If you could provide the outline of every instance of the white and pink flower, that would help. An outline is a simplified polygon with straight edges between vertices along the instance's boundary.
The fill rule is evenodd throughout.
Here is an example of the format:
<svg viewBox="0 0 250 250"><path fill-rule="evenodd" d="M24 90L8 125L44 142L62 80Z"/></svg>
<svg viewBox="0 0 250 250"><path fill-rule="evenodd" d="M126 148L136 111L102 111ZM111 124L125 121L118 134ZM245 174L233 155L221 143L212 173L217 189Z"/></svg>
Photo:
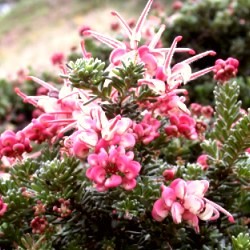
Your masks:
<svg viewBox="0 0 250 250"><path fill-rule="evenodd" d="M209 182L205 180L185 181L179 178L174 180L168 188L164 185L161 186L161 197L154 203L152 213L153 218L158 221L163 221L170 213L172 217L174 222L178 224L185 221L194 228L197 233L199 232L199 219L206 221L209 220L215 220L219 218L221 212L225 214L228 218L230 222L234 222L233 216L227 211L223 208L217 204L205 198L204 196L207 191L209 187Z"/></svg>

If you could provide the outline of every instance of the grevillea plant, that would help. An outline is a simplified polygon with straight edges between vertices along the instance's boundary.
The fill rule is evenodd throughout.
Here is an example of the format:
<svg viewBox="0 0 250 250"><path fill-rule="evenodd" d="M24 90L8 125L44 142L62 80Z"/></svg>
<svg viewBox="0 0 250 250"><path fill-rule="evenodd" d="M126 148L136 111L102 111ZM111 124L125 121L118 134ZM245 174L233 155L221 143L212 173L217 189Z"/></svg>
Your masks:
<svg viewBox="0 0 250 250"><path fill-rule="evenodd" d="M250 163L248 149L250 145L250 116L247 111L241 110L241 104L238 100L239 88L236 82L229 80L236 75L239 64L237 59L217 60L213 66L193 72L190 65L204 57L216 55L214 51L208 51L195 55L193 49L178 47L183 37L177 35L169 48L160 48L160 40L166 26L161 26L146 39L143 39L146 17L154 0L149 0L137 22L132 27L116 12L112 12L124 30L125 40L121 41L89 29L83 30L81 35L94 37L112 49L108 65L86 51L84 39L81 43L82 58L61 65L63 85L57 86L32 76L27 77L42 87L44 91L41 95L29 96L19 88L15 89L17 95L40 111L39 115L20 131L16 132L7 130L0 135L0 156L2 160L2 168L0 188L0 242L4 249L190 249L244 249L249 248L249 224L250 198L249 193ZM215 88L215 108L194 103L188 106L188 91L182 86L201 76L211 72L219 83ZM184 61L172 63L175 53L186 53ZM58 58L54 58L57 64L61 62Z"/></svg>

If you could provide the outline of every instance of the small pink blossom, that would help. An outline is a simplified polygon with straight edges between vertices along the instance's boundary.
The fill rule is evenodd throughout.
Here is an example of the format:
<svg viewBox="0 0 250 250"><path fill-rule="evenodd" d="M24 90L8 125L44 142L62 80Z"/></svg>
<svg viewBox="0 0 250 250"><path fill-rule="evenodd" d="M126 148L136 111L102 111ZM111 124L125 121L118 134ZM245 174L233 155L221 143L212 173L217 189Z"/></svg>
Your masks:
<svg viewBox="0 0 250 250"><path fill-rule="evenodd" d="M185 96L177 96L176 91L172 91L170 92L165 94L158 97L155 101L156 102L143 101L143 103L140 103L141 107L153 112L162 116L169 116L172 114L176 115L180 114L184 112L188 114L190 113L185 104L184 105L185 100ZM186 94L186 90L183 90L183 93ZM182 92L182 90L179 91Z"/></svg>
<svg viewBox="0 0 250 250"><path fill-rule="evenodd" d="M175 224L181 223L184 219L189 225L193 226L196 232L199 233L199 224L198 226L199 219L204 220L214 220L218 219L220 215L219 212L221 212L228 216L229 221L232 222L234 221L233 216L219 205L205 198L204 196L208 189L209 183L205 180L185 181L181 179L176 179L171 183L169 187L162 185L161 189L162 191L161 197L155 202L153 206L152 215L155 220L160 221L164 220L170 213L172 217Z"/></svg>
<svg viewBox="0 0 250 250"><path fill-rule="evenodd" d="M31 141L35 141L40 144L46 140L50 140L57 135L57 133L60 127L61 126L55 123L49 123L54 120L55 120L55 116L53 115L45 114L41 114L37 119L33 119L31 123L22 130L25 134L25 136L31 140Z"/></svg>
<svg viewBox="0 0 250 250"><path fill-rule="evenodd" d="M191 117L185 114L182 114L178 116L176 115L171 115L170 118L170 123L171 125L166 127L165 130L167 134L172 136L175 135L182 135L189 139L194 140L198 139L198 135L196 129L196 124L195 120ZM178 134L177 132L178 130Z"/></svg>
<svg viewBox="0 0 250 250"><path fill-rule="evenodd" d="M202 105L201 105L197 103L193 103L190 105L190 109L192 113L193 114L197 116L200 116L201 115Z"/></svg>
<svg viewBox="0 0 250 250"><path fill-rule="evenodd" d="M120 26L118 22L112 22L111 25L111 30L113 31L117 31L120 27Z"/></svg>
<svg viewBox="0 0 250 250"><path fill-rule="evenodd" d="M175 173L176 175L177 169L175 168L170 168L172 169L168 169L164 170L164 172L162 174L166 181L173 180L175 177Z"/></svg>
<svg viewBox="0 0 250 250"><path fill-rule="evenodd" d="M90 150L90 149L94 149L98 141L98 136L96 132L92 130L79 130L75 132L71 135L71 136L66 139L64 144L67 149L68 149L69 153L81 159L82 159L86 158Z"/></svg>
<svg viewBox="0 0 250 250"><path fill-rule="evenodd" d="M0 157L4 156L16 158L21 158L24 152L31 152L32 148L30 144L30 143L29 139L25 137L25 133L21 131L20 131L16 133L12 131L8 130L7 130L0 135Z"/></svg>
<svg viewBox="0 0 250 250"><path fill-rule="evenodd" d="M98 191L104 191L121 185L124 189L129 190L133 189L136 185L136 178L140 172L141 166L138 162L133 160L134 154L130 151L126 152L124 148L120 146L120 147L111 146L107 152L104 148L100 149L99 153L95 154L90 154L88 157L88 162L90 166L86 171L86 175L89 179L93 181Z"/></svg>
<svg viewBox="0 0 250 250"><path fill-rule="evenodd" d="M214 79L219 81L221 82L225 82L232 78L236 76L237 72L238 72L239 62L237 59L230 57L226 60L224 60L220 59L216 60L214 68Z"/></svg>
<svg viewBox="0 0 250 250"><path fill-rule="evenodd" d="M159 134L158 130L160 126L160 121L152 117L153 116L149 113L147 113L144 117L142 121L139 123L138 124L134 123L133 128L133 130L137 139L137 140L141 141L145 144L147 144L154 140L155 138L159 137L160 134Z"/></svg>
<svg viewBox="0 0 250 250"><path fill-rule="evenodd" d="M181 1L177 0L175 0L172 5L173 10L175 10L176 11L181 9L183 5L183 3Z"/></svg>
<svg viewBox="0 0 250 250"><path fill-rule="evenodd" d="M204 117L209 118L211 118L214 112L213 108L212 107L208 105L209 106L203 106L201 109L201 113Z"/></svg>
<svg viewBox="0 0 250 250"><path fill-rule="evenodd" d="M201 164L202 169L204 170L208 169L208 155L204 154L203 154L199 156L197 160L197 162L200 166Z"/></svg>
<svg viewBox="0 0 250 250"><path fill-rule="evenodd" d="M8 204L4 203L3 199L2 198L1 196L0 198L0 217L1 217L6 213L8 206Z"/></svg>
<svg viewBox="0 0 250 250"><path fill-rule="evenodd" d="M51 63L54 65L59 65L63 64L63 63L65 59L65 57L63 53L59 52L58 53L54 53L51 57Z"/></svg>

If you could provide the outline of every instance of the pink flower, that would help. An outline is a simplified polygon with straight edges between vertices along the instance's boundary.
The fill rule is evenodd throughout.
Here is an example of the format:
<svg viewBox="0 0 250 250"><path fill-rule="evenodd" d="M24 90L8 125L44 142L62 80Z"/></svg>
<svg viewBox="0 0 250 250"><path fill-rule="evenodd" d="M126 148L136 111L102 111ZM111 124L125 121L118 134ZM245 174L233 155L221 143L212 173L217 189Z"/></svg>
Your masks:
<svg viewBox="0 0 250 250"><path fill-rule="evenodd" d="M103 124L101 132L103 140L112 140L115 134L121 135L125 133L132 125L132 120L128 118L122 117L119 115L114 118L106 122L106 124Z"/></svg>
<svg viewBox="0 0 250 250"><path fill-rule="evenodd" d="M176 115L171 115L170 117L170 121L171 125L166 127L165 130L167 134L172 136L180 134L184 136L189 139L194 140L198 138L198 135L196 129L196 124L195 120L191 117L185 114L182 114L178 116ZM178 130L178 134L177 132Z"/></svg>
<svg viewBox="0 0 250 250"><path fill-rule="evenodd" d="M190 113L185 104L184 105L185 98L186 97L182 96L181 97L177 95L177 92L182 92L185 94L187 93L186 90L175 90L177 91L172 91L163 95L159 96L152 104L152 102L144 101L139 105L143 106L141 107L146 109L162 116L167 116L167 117L172 114L178 115L184 112L188 114Z"/></svg>
<svg viewBox="0 0 250 250"><path fill-rule="evenodd" d="M1 217L6 213L8 206L6 203L4 203L2 198L0 198L0 217Z"/></svg>
<svg viewBox="0 0 250 250"><path fill-rule="evenodd" d="M238 71L239 62L237 59L230 57L226 60L224 60L220 59L216 60L214 68L214 79L219 81L221 82L225 82L234 77L235 77Z"/></svg>
<svg viewBox="0 0 250 250"><path fill-rule="evenodd" d="M30 143L29 139L25 137L25 133L21 131L20 131L16 133L12 131L6 130L8 131L3 132L0 137L0 157L4 156L16 158L21 158L23 153L26 152L31 152L32 148L30 144Z"/></svg>
<svg viewBox="0 0 250 250"><path fill-rule="evenodd" d="M199 232L199 224L198 226L199 219L204 220L214 220L220 217L219 211L228 216L229 221L232 222L234 221L233 216L219 205L203 197L204 196L209 187L209 183L205 180L185 181L181 179L176 179L171 183L169 187L162 185L161 189L162 191L161 197L155 202L153 206L152 215L155 220L160 221L164 220L170 213L172 217L175 224L181 223L183 219L190 225L194 227L194 228L197 233Z"/></svg>
<svg viewBox="0 0 250 250"><path fill-rule="evenodd" d="M201 115L201 111L202 107L200 104L196 103L193 103L190 105L190 109L193 114L197 116L200 116Z"/></svg>
<svg viewBox="0 0 250 250"><path fill-rule="evenodd" d="M113 31L117 31L120 27L120 26L118 22L112 22L111 25L111 30Z"/></svg>
<svg viewBox="0 0 250 250"><path fill-rule="evenodd" d="M129 40L129 44L91 30L87 30L84 34L86 35L90 35L112 48L113 50L110 56L110 60L112 64L116 66L120 64L121 61L126 61L131 58L136 59L138 56L139 61L144 63L147 70L147 74L152 75L157 69L159 67L157 57L159 56L163 59L165 54L170 50L168 49L158 49L157 46L159 44L160 38L165 28L165 24L161 26L157 33L152 36L152 40L146 45L138 46L141 39L144 25L145 27L146 18L153 2L153 0L149 0L147 3L138 20L134 25L128 23L121 17L119 13L112 11L111 14L117 18L121 26L125 32ZM176 49L172 49L177 52L187 52L194 51L187 48L180 48Z"/></svg>
<svg viewBox="0 0 250 250"><path fill-rule="evenodd" d="M124 189L129 190L133 189L136 185L136 180L134 179L138 176L141 166L137 161L133 161L134 155L131 151L126 152L124 148L120 146L120 147L111 146L107 152L104 148L100 149L99 153L95 154L90 154L88 157L88 162L90 166L86 171L86 175L89 179L93 181L98 191L102 191L119 186L122 186Z"/></svg>
<svg viewBox="0 0 250 250"><path fill-rule="evenodd" d="M178 10L182 8L183 4L181 1L177 0L175 0L172 5L173 10L177 11Z"/></svg>
<svg viewBox="0 0 250 250"><path fill-rule="evenodd" d="M197 162L200 166L201 164L202 169L205 170L208 168L208 155L204 154L200 155L197 159Z"/></svg>
<svg viewBox="0 0 250 250"><path fill-rule="evenodd" d="M164 177L166 181L171 180L173 180L177 171L177 169L175 168L171 168L173 169L168 169L164 170L164 172L162 174Z"/></svg>
<svg viewBox="0 0 250 250"><path fill-rule="evenodd" d="M170 212L169 207L167 207L163 199L161 198L160 198L154 203L152 212L152 216L155 220L160 222L161 221L162 221L168 216L169 212Z"/></svg>
<svg viewBox="0 0 250 250"><path fill-rule="evenodd" d="M211 118L214 112L213 108L210 106L203 106L201 109L201 111L202 115L208 118Z"/></svg>
<svg viewBox="0 0 250 250"><path fill-rule="evenodd" d="M160 126L160 121L152 117L153 116L149 113L147 113L144 117L142 121L139 123L138 124L134 123L133 128L133 130L136 136L137 140L141 141L145 144L148 144L160 135L158 131L158 130Z"/></svg>
<svg viewBox="0 0 250 250"><path fill-rule="evenodd" d="M181 85L179 84L184 84L212 71L213 71L214 67L212 67L206 68L197 72L193 73L191 69L190 64L208 55L213 56L217 54L213 51L208 51L195 55L194 56L174 65L171 69L171 66L172 58L176 50L177 43L181 41L182 40L182 36L177 36L174 40L168 52L165 57L165 60L163 65L163 69L165 69L165 73L167 77L167 85L168 83L170 89L173 89L179 86Z"/></svg>
<svg viewBox="0 0 250 250"><path fill-rule="evenodd" d="M55 116L53 115L45 114L41 114L37 119L33 119L31 123L22 130L26 137L27 136L31 141L35 141L40 144L46 140L50 140L57 135L58 130L60 127L61 126L55 123L49 123L54 120L55 120Z"/></svg>
<svg viewBox="0 0 250 250"><path fill-rule="evenodd" d="M88 154L90 149L95 147L98 141L98 136L94 131L88 130L90 131L77 131L72 134L65 142L65 145L73 155L81 159L82 159L86 158Z"/></svg>
<svg viewBox="0 0 250 250"><path fill-rule="evenodd" d="M60 53L54 53L51 57L51 63L54 65L59 65L63 64L65 58L63 53L59 52Z"/></svg>

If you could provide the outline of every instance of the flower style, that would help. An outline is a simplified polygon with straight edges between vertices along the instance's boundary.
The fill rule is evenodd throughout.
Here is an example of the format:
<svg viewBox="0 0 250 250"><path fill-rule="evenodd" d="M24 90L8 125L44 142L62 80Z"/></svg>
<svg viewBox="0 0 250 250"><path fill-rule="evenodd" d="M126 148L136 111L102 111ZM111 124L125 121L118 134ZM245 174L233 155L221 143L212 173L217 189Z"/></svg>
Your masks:
<svg viewBox="0 0 250 250"><path fill-rule="evenodd" d="M136 180L134 179L138 176L141 166L138 161L133 161L134 155L132 151L125 152L124 147L120 146L119 147L111 146L107 152L104 148L100 149L99 153L95 154L90 154L88 157L88 162L90 166L87 170L86 175L89 179L94 181L96 188L100 191L104 191L110 188L113 188L121 185L125 190L129 190L133 189L136 185Z"/></svg>
<svg viewBox="0 0 250 250"><path fill-rule="evenodd" d="M161 197L154 203L152 213L153 218L158 221L163 221L168 215L170 213L173 219L174 223L178 224L182 222L182 220L186 221L189 225L193 226L196 232L199 233L199 219L206 221L209 220L215 220L219 218L221 212L228 216L229 222L234 222L233 216L227 211L217 204L203 197L208 189L209 185L208 181L204 180L186 181L182 179L178 178L171 183L169 187L162 185L161 190L162 190Z"/></svg>

